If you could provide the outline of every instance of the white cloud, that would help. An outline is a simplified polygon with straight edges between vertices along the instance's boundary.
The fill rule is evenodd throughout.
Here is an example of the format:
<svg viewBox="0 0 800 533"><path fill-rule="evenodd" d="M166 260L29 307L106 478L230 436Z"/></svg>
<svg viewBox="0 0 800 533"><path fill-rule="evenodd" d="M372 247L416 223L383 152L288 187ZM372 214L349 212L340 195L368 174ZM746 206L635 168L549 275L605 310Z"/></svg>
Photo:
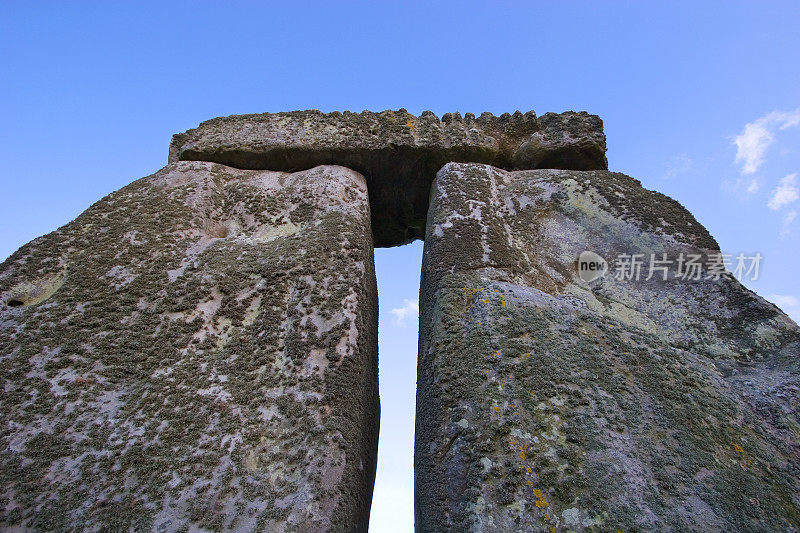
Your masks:
<svg viewBox="0 0 800 533"><path fill-rule="evenodd" d="M395 317L393 321L395 326L400 327L406 327L406 318L410 317L417 318L419 315L419 309L418 300L413 300L404 299L404 307L394 308L390 311Z"/></svg>
<svg viewBox="0 0 800 533"><path fill-rule="evenodd" d="M746 124L741 133L735 137L734 142L737 147L735 163L743 163L742 174L751 174L757 171L764 161L764 156L768 147L773 143L775 130L783 130L800 124L800 107L799 109L789 112L782 112L776 111L769 113L750 123Z"/></svg>
<svg viewBox="0 0 800 533"><path fill-rule="evenodd" d="M797 215L797 210L793 210L788 212L784 215L781 232L780 233L780 237L785 237L791 233L791 226Z"/></svg>
<svg viewBox="0 0 800 533"><path fill-rule="evenodd" d="M790 317L796 322L800 323L800 299L791 295L772 294L766 296L766 299L774 303Z"/></svg>
<svg viewBox="0 0 800 533"><path fill-rule="evenodd" d="M747 174L756 172L763 162L765 153L767 148L773 141L774 137L764 124L757 122L747 124L741 134L736 137L734 141L737 146L736 163L743 163L742 173Z"/></svg>
<svg viewBox="0 0 800 533"><path fill-rule="evenodd" d="M786 176L780 180L778 187L774 189L772 196L767 205L771 210L777 210L784 206L794 202L800 198L800 190L797 186L797 174L793 173Z"/></svg>
<svg viewBox="0 0 800 533"><path fill-rule="evenodd" d="M666 171L663 177L665 179L673 178L690 170L691 170L693 163L692 159L686 154L680 154L672 157L668 162Z"/></svg>
<svg viewBox="0 0 800 533"><path fill-rule="evenodd" d="M760 190L761 185L758 179L754 178L737 178L734 180L724 180L721 185L722 189L732 193L741 199L746 199Z"/></svg>

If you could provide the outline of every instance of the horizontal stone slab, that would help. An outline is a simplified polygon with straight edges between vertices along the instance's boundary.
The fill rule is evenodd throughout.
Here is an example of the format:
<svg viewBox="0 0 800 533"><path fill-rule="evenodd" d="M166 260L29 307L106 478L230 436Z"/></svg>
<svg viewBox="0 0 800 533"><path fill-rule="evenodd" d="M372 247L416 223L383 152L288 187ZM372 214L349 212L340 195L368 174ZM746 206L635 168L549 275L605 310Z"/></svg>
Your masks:
<svg viewBox="0 0 800 533"><path fill-rule="evenodd" d="M375 246L399 245L424 236L430 184L438 170L447 162L480 162L506 169L556 168L586 170L607 168L605 137L601 118L584 112L548 113L539 118L532 112L500 115L446 114L440 119L429 110L416 117L403 109L396 111L351 113L304 111L242 115L217 118L201 123L199 127L173 136L168 160L197 160L214 162L242 169L297 171L325 164L341 165L356 170L366 178L370 196Z"/></svg>

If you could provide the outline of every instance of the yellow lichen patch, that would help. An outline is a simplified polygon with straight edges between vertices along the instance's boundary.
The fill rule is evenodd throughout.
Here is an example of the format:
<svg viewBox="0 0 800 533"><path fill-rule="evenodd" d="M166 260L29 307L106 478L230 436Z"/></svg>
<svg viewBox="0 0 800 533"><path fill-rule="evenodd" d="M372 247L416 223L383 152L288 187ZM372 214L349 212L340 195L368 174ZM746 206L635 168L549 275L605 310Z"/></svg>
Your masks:
<svg viewBox="0 0 800 533"><path fill-rule="evenodd" d="M501 410L499 406L495 405L494 408L494 409L496 412L500 412L500 410Z"/></svg>
<svg viewBox="0 0 800 533"><path fill-rule="evenodd" d="M733 443L732 444L732 445L735 451L740 453L744 452L744 450L739 444Z"/></svg>
<svg viewBox="0 0 800 533"><path fill-rule="evenodd" d="M465 292L466 302L464 310L465 314L468 311L472 304L474 298L476 294L486 289L483 288L471 288L465 287L461 289Z"/></svg>
<svg viewBox="0 0 800 533"><path fill-rule="evenodd" d="M501 356L501 351L498 350L490 354L484 356L485 359L494 360L500 359L502 355Z"/></svg>
<svg viewBox="0 0 800 533"><path fill-rule="evenodd" d="M500 295L501 301L501 305L502 307L506 307L506 298L501 293ZM493 292L495 293L499 293L501 292L497 289L493 289Z"/></svg>
<svg viewBox="0 0 800 533"><path fill-rule="evenodd" d="M545 508L549 506L549 504L546 499L541 489L535 489L537 488L531 490L537 499L535 503L536 507L541 508Z"/></svg>

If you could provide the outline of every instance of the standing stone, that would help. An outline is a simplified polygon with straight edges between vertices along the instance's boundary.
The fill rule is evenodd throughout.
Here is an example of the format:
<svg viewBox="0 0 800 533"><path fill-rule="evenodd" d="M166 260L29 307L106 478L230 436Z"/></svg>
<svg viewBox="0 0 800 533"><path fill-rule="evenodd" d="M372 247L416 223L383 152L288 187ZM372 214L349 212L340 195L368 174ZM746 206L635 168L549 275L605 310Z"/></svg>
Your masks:
<svg viewBox="0 0 800 533"><path fill-rule="evenodd" d="M375 471L379 408L377 382L377 301L367 188L360 173L332 165L295 173L240 170L209 162L177 162L104 198L66 226L21 248L0 266L0 442L0 525L3 529L137 531L366 531Z"/></svg>
<svg viewBox="0 0 800 533"><path fill-rule="evenodd" d="M423 265L415 456L415 515L417 531L797 531L800 527L800 330L786 315L727 275L717 276L709 266L720 249L708 232L679 204L624 175L603 171L539 170L508 172L482 164L448 164L436 175L428 217ZM667 281L659 269L646 281L651 254L677 262L680 255L701 254L702 280L676 279L676 264L669 266ZM575 259L588 250L608 260L609 273L587 284L578 277ZM644 264L640 280L614 277L618 254L643 254Z"/></svg>

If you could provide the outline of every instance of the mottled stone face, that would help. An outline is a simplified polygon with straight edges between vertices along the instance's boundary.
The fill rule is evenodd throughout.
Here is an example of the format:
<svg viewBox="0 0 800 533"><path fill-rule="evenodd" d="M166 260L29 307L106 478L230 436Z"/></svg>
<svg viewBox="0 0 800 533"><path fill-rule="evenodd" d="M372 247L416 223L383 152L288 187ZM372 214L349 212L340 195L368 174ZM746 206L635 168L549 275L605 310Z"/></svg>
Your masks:
<svg viewBox="0 0 800 533"><path fill-rule="evenodd" d="M689 280L658 274L648 280L604 275L587 282L579 275L580 260L596 262L623 254L709 255L719 250L712 237L677 202L645 189L633 178L604 171L541 170L510 172L480 164L448 164L439 172L432 191L423 262L415 456L416 522L418 531L472 531L673 530L728 531L789 530L800 519L797 446L800 331L788 317L729 277Z"/></svg>
<svg viewBox="0 0 800 533"><path fill-rule="evenodd" d="M377 305L366 185L362 175L342 167L321 167L297 173L239 170L209 162L177 162L102 199L72 223L21 248L0 269L0 358L3 393L0 397L0 524L38 530L128 530L343 531L366 528L375 467L378 424L377 369Z"/></svg>

